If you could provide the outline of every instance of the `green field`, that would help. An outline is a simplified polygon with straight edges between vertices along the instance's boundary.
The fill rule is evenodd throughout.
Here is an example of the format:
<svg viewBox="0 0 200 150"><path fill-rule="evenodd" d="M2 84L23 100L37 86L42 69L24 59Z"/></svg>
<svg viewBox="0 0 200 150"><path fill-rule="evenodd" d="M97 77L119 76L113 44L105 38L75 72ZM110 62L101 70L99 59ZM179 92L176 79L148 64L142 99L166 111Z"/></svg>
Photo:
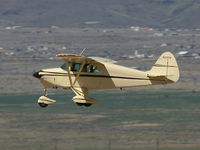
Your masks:
<svg viewBox="0 0 200 150"><path fill-rule="evenodd" d="M73 96L72 92L50 94L49 97L57 100L57 103L46 108L40 108L36 102L40 94L0 95L0 150L46 150L94 150L170 150L200 150L200 93L192 91L173 90L161 91L135 91L127 90L122 92L116 91L108 91L92 92L91 96L99 100L100 104L88 108L76 106L71 100Z"/></svg>

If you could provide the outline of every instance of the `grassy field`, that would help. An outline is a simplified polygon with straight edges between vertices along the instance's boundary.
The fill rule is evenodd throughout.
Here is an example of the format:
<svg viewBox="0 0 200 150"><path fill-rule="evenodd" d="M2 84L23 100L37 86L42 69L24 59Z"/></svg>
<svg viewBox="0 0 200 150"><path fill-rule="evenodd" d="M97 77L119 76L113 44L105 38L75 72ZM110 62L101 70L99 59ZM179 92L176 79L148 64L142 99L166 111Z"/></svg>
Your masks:
<svg viewBox="0 0 200 150"><path fill-rule="evenodd" d="M34 150L38 149L49 150L59 150L63 149L68 150L145 150L199 150L200 144L200 93L196 92L186 92L181 90L153 91L135 91L127 90L122 92L114 91L108 91L92 92L91 96L101 101L100 104L88 108L76 106L71 100L74 95L70 92L65 93L50 94L49 97L57 100L57 103L46 108L40 108L37 104L38 94L0 95L0 149L5 150Z"/></svg>

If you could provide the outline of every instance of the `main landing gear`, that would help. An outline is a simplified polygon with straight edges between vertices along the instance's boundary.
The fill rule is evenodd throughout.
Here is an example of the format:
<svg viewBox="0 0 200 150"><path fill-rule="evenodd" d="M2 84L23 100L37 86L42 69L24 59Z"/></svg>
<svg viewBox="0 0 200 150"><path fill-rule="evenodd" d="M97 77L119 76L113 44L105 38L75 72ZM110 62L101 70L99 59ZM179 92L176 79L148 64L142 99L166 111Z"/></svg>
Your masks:
<svg viewBox="0 0 200 150"><path fill-rule="evenodd" d="M39 106L43 108L47 107L49 105L43 102L39 101L40 99L38 101ZM48 89L44 88L44 96L46 97L48 95L47 90Z"/></svg>
<svg viewBox="0 0 200 150"><path fill-rule="evenodd" d="M98 101L92 98L88 97L86 98L82 96L76 96L72 99L78 106L82 106L89 107L93 104L98 104ZM51 99L47 97L48 93L47 95L47 90L48 89L44 88L44 95L39 98L38 101L38 105L43 108L47 107L48 105L56 103L56 100Z"/></svg>
<svg viewBox="0 0 200 150"><path fill-rule="evenodd" d="M47 90L45 87L44 92L44 96L41 96L38 100L38 102L39 106L43 108L49 106L47 105L52 104L56 103L56 101L47 97L48 93L47 95Z"/></svg>
<svg viewBox="0 0 200 150"><path fill-rule="evenodd" d="M44 88L44 96L47 96L48 94L47 90L48 89Z"/></svg>
<svg viewBox="0 0 200 150"><path fill-rule="evenodd" d="M40 107L44 108L48 106L48 104L42 103L38 103Z"/></svg>
<svg viewBox="0 0 200 150"><path fill-rule="evenodd" d="M82 106L89 107L93 104L87 103L75 103L79 106Z"/></svg>

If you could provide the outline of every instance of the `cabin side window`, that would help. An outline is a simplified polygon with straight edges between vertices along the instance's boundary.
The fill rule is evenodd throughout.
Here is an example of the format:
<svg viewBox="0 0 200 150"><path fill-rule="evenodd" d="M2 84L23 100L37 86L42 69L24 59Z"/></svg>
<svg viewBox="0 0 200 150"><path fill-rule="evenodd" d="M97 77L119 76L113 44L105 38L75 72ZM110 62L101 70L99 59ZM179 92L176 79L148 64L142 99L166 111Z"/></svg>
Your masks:
<svg viewBox="0 0 200 150"><path fill-rule="evenodd" d="M82 69L81 72L94 73L99 73L100 71L100 69L96 66L95 65L85 64ZM70 71L77 72L79 72L81 68L81 65L83 64L79 63L72 63L71 66ZM64 63L61 67L62 69L67 70L66 63ZM70 66L70 62L68 62L68 66Z"/></svg>
<svg viewBox="0 0 200 150"><path fill-rule="evenodd" d="M83 67L82 71L80 72L88 72L89 66L89 64L85 64Z"/></svg>
<svg viewBox="0 0 200 150"><path fill-rule="evenodd" d="M90 68L89 72L92 73L99 73L100 71L98 67L93 65L91 65Z"/></svg>
<svg viewBox="0 0 200 150"><path fill-rule="evenodd" d="M81 68L81 64L79 63L72 63L71 70L71 71L78 72L79 72L80 68Z"/></svg>

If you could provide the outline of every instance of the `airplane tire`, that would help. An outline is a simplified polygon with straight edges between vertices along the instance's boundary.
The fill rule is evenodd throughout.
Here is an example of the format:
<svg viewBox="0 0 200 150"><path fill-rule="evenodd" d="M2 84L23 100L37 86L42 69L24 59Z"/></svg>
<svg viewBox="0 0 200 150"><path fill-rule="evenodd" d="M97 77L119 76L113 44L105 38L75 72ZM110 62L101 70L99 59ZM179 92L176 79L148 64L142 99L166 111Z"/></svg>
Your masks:
<svg viewBox="0 0 200 150"><path fill-rule="evenodd" d="M81 103L75 103L79 106L83 106L85 104Z"/></svg>
<svg viewBox="0 0 200 150"><path fill-rule="evenodd" d="M44 108L48 106L48 104L42 103L38 103L40 107Z"/></svg>
<svg viewBox="0 0 200 150"><path fill-rule="evenodd" d="M87 103L85 103L84 105L85 107L89 107L93 104Z"/></svg>

